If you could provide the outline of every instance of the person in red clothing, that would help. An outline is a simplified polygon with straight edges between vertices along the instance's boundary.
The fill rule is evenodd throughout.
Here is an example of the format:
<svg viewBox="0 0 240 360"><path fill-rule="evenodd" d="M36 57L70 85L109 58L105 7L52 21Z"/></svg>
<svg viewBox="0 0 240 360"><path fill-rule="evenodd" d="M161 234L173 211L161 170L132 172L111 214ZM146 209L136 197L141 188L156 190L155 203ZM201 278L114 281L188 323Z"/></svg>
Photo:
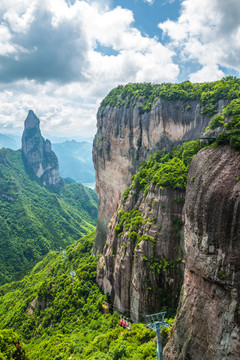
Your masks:
<svg viewBox="0 0 240 360"><path fill-rule="evenodd" d="M121 315L119 323L121 327L122 325L123 327L123 319Z"/></svg>

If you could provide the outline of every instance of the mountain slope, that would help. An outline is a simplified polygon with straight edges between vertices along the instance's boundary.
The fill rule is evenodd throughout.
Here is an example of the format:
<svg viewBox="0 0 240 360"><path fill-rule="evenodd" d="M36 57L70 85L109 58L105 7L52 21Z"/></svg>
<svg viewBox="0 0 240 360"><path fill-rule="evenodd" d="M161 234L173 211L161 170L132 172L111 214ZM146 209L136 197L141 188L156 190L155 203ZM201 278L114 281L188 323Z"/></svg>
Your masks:
<svg viewBox="0 0 240 360"><path fill-rule="evenodd" d="M58 193L51 192L40 184L40 182L36 177L28 175L25 169L21 151L15 151L8 149L2 149L0 152L0 245L1 249L0 258L0 283L13 280L18 275L27 268L32 265L51 249L56 249L60 246L64 247L85 234L94 229L97 213L97 199L95 193L89 189L84 188L82 184L71 184L62 186Z"/></svg>
<svg viewBox="0 0 240 360"><path fill-rule="evenodd" d="M108 360L125 358L141 360L145 359L152 360L156 357L155 333L148 330L143 325L133 324L131 332L129 332L118 325L119 317L117 313L107 314L102 314L102 305L106 298L99 290L95 282L97 258L91 255L93 234L83 238L76 244L68 248L64 260L61 254L52 251L21 281L5 285L0 288L0 329L12 329L22 335L29 350L29 356L30 360L60 359L65 360L70 359L74 360L81 359L104 359ZM76 270L75 280L73 284L70 273L72 269Z"/></svg>

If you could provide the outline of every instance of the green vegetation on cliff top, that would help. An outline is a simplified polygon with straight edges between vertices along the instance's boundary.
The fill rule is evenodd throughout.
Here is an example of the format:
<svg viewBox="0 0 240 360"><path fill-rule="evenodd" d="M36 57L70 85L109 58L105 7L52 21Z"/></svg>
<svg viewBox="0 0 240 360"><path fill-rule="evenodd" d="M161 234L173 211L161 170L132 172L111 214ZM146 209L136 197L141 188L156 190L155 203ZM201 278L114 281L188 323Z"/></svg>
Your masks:
<svg viewBox="0 0 240 360"><path fill-rule="evenodd" d="M240 79L230 76L228 76L219 81L204 83L196 83L194 84L188 81L177 84L165 83L161 84L141 83L131 83L127 85L120 85L116 88L110 91L110 92L101 103L100 107L108 106L113 107L134 107L137 101L141 100L142 103L139 109L143 112L147 112L151 110L151 106L156 100L160 98L167 101L172 100L179 100L188 101L197 100L201 102L202 106L201 112L204 116L213 116L218 111L218 100L223 99L232 100L240 97ZM191 105L186 103L186 111L191 110Z"/></svg>
<svg viewBox="0 0 240 360"><path fill-rule="evenodd" d="M11 281L22 275L22 272L30 268L50 250L55 249L59 249L60 246L65 247L91 231L95 228L97 213L97 201L96 194L91 190L84 187L80 184L66 184L60 189L59 193L53 193L44 187L35 179L31 178L25 170L21 152L2 148L0 152L0 244L1 251L0 256L0 284Z"/></svg>
<svg viewBox="0 0 240 360"><path fill-rule="evenodd" d="M44 360L48 359L65 360L70 359L74 360L81 359L104 359L108 360L117 359L154 360L156 355L155 333L150 331L140 324L133 324L130 332L119 326L119 317L118 313L108 314L102 314L102 305L106 298L100 291L96 284L96 267L98 259L91 255L92 245L94 234L83 237L77 244L69 247L66 252L65 259L58 252L50 252L42 261L38 263L28 276L24 277L21 281L3 285L0 289L0 343L1 341L1 329L11 329L21 335L29 350L29 359ZM76 271L74 284L70 273L71 269Z"/></svg>

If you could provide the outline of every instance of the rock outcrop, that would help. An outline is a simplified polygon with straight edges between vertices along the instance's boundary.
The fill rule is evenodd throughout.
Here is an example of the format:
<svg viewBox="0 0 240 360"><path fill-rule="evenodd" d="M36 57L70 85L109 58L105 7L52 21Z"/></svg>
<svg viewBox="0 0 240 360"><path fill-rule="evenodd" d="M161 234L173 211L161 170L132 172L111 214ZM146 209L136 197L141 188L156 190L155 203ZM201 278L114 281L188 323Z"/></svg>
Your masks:
<svg viewBox="0 0 240 360"><path fill-rule="evenodd" d="M240 219L240 156L227 147L202 150L193 160L190 168L185 205L185 224L184 233L186 252L186 265L184 277L184 282L177 319L173 335L165 350L165 360L171 360L192 359L196 360L209 359L229 359L236 360L240 358Z"/></svg>
<svg viewBox="0 0 240 360"><path fill-rule="evenodd" d="M51 149L51 142L48 140L46 140L42 137L39 125L41 124L38 118L31 109L30 110L24 124L24 131L22 137L22 149L23 157L27 165L40 180L44 186L53 186L58 187L62 185L62 180L59 174L59 169L58 160L55 154Z"/></svg>
<svg viewBox="0 0 240 360"><path fill-rule="evenodd" d="M110 294L113 305L121 311L130 310L129 314L134 321L145 320L143 316L166 306L176 308L183 279L182 251L181 234L183 225L182 218L183 201L184 193L174 190L152 187L145 196L141 193L135 194L131 192L126 200L122 200L119 206L118 211L112 218L108 227L107 241L97 269L97 283L103 291ZM130 218L126 222L138 224L137 234L131 233L131 225L128 231L116 232L117 226L119 226L120 218L126 212Z"/></svg>
<svg viewBox="0 0 240 360"><path fill-rule="evenodd" d="M159 99L152 106L151 111L142 113L140 109L142 101L138 100L135 106L123 107L113 107L108 106L100 108L97 115L97 133L94 140L93 151L93 157L96 174L96 189L99 200L98 217L96 234L94 248L94 253L102 253L103 247L106 241L107 231L107 225L111 217L117 209L117 205L125 188L129 185L131 177L138 169L142 161L146 159L157 150L165 148L169 149L174 144L180 142L184 139L191 140L198 138L209 123L209 117L204 117L201 113L201 103L197 101L190 101L174 100L168 101ZM218 104L219 112L226 103L221 99Z"/></svg>

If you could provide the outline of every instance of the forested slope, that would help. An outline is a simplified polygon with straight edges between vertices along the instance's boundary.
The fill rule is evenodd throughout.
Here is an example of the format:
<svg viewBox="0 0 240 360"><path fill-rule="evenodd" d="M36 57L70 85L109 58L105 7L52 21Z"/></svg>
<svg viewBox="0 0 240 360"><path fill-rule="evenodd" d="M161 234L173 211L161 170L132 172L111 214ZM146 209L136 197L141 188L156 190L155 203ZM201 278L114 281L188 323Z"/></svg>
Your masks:
<svg viewBox="0 0 240 360"><path fill-rule="evenodd" d="M1 249L0 258L0 283L8 282L20 276L22 272L30 267L51 249L56 249L62 246L63 248L95 228L97 212L97 198L95 193L91 190L86 188L80 184L65 184L56 192L52 192L48 189L42 186L36 177L26 172L22 157L21 150L15 151L4 148L0 150L0 245Z"/></svg>
<svg viewBox="0 0 240 360"><path fill-rule="evenodd" d="M154 360L156 355L155 333L148 330L142 325L133 324L130 332L119 326L119 314L102 314L102 305L106 298L102 295L95 282L97 259L91 253L93 234L83 238L76 244L67 249L65 258L58 252L50 252L23 280L0 286L0 338L2 329L12 329L22 336L29 350L29 359L35 360L59 359L104 359L108 360L124 358L139 360L145 359ZM76 270L75 281L73 282L69 270Z"/></svg>

